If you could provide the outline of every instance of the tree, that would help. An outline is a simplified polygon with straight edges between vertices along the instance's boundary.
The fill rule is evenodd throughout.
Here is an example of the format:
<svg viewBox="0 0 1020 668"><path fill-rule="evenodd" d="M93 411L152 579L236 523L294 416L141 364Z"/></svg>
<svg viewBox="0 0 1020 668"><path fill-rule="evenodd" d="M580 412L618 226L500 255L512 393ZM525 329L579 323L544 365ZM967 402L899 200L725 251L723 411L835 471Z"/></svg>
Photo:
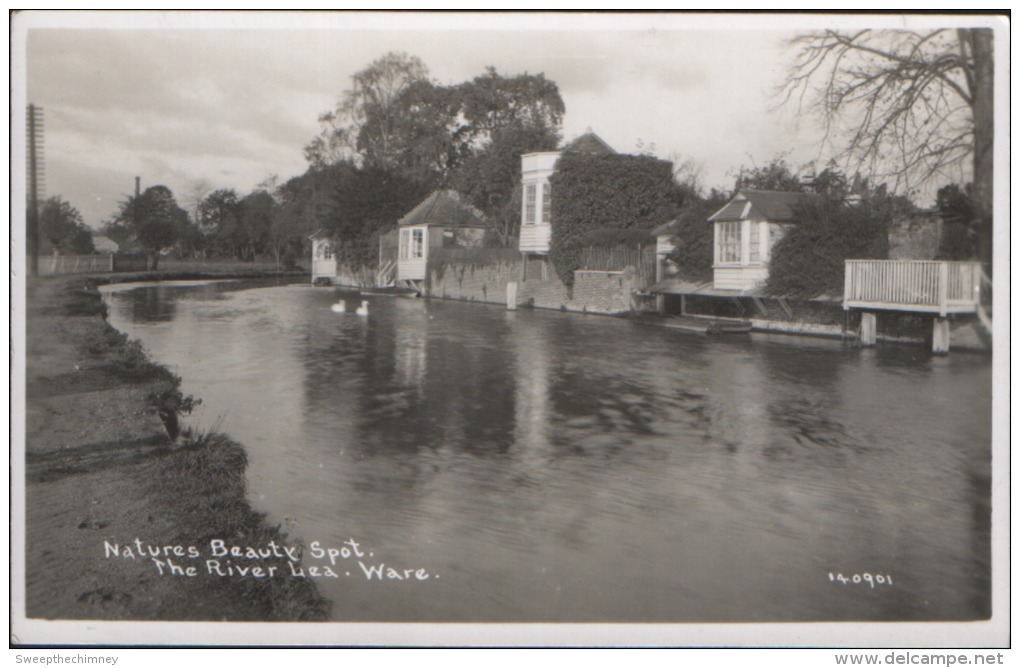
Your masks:
<svg viewBox="0 0 1020 668"><path fill-rule="evenodd" d="M55 254L59 252L82 254L89 254L94 252L94 247L91 230L86 226L80 212L70 204L58 196L49 198L43 205L39 217L39 227L42 234L52 245Z"/></svg>
<svg viewBox="0 0 1020 668"><path fill-rule="evenodd" d="M162 251L173 246L178 241L178 233L182 225L188 224L187 212L178 206L170 189L160 184L146 189L142 194L130 197L121 204L121 208L111 227L123 226L135 240L150 254L150 269L154 270L158 269L159 256Z"/></svg>
<svg viewBox="0 0 1020 668"><path fill-rule="evenodd" d="M218 189L205 196L198 206L198 220L199 228L207 240L207 245L216 253L234 255L242 240L240 226L240 211L239 202L236 192L232 189Z"/></svg>
<svg viewBox="0 0 1020 668"><path fill-rule="evenodd" d="M757 190L795 192L804 192L804 187L800 179L786 161L784 155L778 155L767 164L761 167L755 166L751 168L741 167L735 183L735 189L747 188Z"/></svg>
<svg viewBox="0 0 1020 668"><path fill-rule="evenodd" d="M377 164L389 164L393 159L392 151L395 123L394 104L397 98L408 86L427 77L428 69L419 58L403 53L389 52L352 76L352 85L344 94L335 109L320 116L321 133L305 148L305 156L314 167L322 167L350 158L358 151Z"/></svg>
<svg viewBox="0 0 1020 668"><path fill-rule="evenodd" d="M795 99L823 115L828 139L837 143L840 156L847 161L848 171L861 171L892 182L894 191L910 194L911 189L946 179L954 182L958 172L969 166L973 182L973 225L979 239L980 257L990 268L993 159L993 34L989 28L974 29L914 31L904 30L863 30L852 32L828 30L801 35L792 41L799 50L782 90L783 101Z"/></svg>
<svg viewBox="0 0 1020 668"><path fill-rule="evenodd" d="M521 214L520 201L520 156L525 153L555 150L559 142L559 134L554 127L529 126L525 127L510 127L496 131L487 145L469 158L455 171L450 180L452 187L466 196L469 201L486 215L492 226L491 231L498 245L509 246L518 235Z"/></svg>

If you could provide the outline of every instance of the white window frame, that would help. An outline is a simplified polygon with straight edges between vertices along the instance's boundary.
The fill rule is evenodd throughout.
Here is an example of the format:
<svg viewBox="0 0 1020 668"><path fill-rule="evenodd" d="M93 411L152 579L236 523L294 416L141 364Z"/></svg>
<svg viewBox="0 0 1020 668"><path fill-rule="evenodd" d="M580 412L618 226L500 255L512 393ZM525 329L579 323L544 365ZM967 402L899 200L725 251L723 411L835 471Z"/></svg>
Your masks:
<svg viewBox="0 0 1020 668"><path fill-rule="evenodd" d="M409 251L409 257L412 259L419 259L424 257L425 235L425 228L419 227L411 229Z"/></svg>
<svg viewBox="0 0 1020 668"><path fill-rule="evenodd" d="M544 224L551 224L551 184L547 182L543 182L541 192L541 222Z"/></svg>
<svg viewBox="0 0 1020 668"><path fill-rule="evenodd" d="M525 184L524 211L524 224L529 225L534 225L536 221L536 198L537 184Z"/></svg>
<svg viewBox="0 0 1020 668"><path fill-rule="evenodd" d="M321 255L323 259L328 260L334 259L335 255L334 249L334 245L329 242L324 242L321 247Z"/></svg>
<svg viewBox="0 0 1020 668"><path fill-rule="evenodd" d="M716 244L718 265L739 265L743 263L743 221L728 221L717 223L717 235Z"/></svg>

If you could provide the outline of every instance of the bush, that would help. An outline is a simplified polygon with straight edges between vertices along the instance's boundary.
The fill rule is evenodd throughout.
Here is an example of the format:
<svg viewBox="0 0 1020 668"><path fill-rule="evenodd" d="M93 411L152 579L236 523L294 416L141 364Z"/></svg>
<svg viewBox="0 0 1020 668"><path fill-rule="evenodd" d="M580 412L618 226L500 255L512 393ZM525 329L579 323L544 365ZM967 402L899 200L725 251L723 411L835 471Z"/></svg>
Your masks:
<svg viewBox="0 0 1020 668"><path fill-rule="evenodd" d="M797 212L799 221L772 249L767 289L770 294L809 297L824 293L842 293L844 278L844 261L848 259L888 259L888 231L892 218L911 206L904 201L888 197L878 196L863 200L859 206L848 206L837 200L823 200L801 206Z"/></svg>

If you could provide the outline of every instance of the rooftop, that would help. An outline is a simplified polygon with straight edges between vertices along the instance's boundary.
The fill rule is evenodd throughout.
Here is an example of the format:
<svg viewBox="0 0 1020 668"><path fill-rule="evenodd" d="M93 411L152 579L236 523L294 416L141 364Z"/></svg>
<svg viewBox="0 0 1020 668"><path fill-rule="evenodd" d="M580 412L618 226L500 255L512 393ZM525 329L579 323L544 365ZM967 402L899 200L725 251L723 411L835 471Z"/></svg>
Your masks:
<svg viewBox="0 0 1020 668"><path fill-rule="evenodd" d="M476 208L465 201L459 193L453 190L438 190L434 192L398 221L398 226L439 225L457 227L483 227L487 224L484 214Z"/></svg>
<svg viewBox="0 0 1020 668"><path fill-rule="evenodd" d="M736 221L751 218L760 218L778 222L796 222L797 218L794 210L797 205L815 200L820 196L810 193L740 189L729 203L709 218L709 222L719 222Z"/></svg>

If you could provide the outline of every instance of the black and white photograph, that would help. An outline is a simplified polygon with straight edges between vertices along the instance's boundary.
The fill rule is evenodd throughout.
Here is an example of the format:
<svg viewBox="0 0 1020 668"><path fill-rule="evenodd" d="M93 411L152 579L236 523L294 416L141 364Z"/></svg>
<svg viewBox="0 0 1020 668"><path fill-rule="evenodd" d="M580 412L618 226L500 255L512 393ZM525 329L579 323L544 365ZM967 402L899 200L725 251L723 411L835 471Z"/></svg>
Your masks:
<svg viewBox="0 0 1020 668"><path fill-rule="evenodd" d="M1009 648L1009 14L482 12L29 11L11 14L11 646L500 646Z"/></svg>

